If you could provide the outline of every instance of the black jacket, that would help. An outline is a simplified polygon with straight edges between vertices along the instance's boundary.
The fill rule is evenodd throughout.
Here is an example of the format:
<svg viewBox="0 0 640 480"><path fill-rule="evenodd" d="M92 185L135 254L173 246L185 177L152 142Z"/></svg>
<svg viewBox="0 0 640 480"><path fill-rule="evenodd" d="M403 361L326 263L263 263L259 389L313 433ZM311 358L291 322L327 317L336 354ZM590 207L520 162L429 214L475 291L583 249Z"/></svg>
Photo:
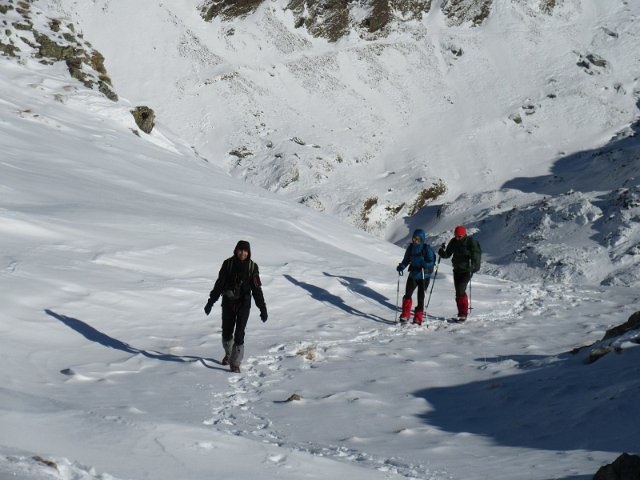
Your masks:
<svg viewBox="0 0 640 480"><path fill-rule="evenodd" d="M452 238L449 242L445 249L440 249L439 254L442 258L448 258L452 256L452 264L454 272L475 272L480 268L481 256L481 250L479 244L473 237L467 236L461 239Z"/></svg>
<svg viewBox="0 0 640 480"><path fill-rule="evenodd" d="M222 296L222 306L240 302L250 301L251 295L253 295L254 300L261 313L266 312L266 306L263 293L262 291L258 265L250 259L243 261L234 256L225 260L220 269L218 277L209 296L211 302L214 303Z"/></svg>

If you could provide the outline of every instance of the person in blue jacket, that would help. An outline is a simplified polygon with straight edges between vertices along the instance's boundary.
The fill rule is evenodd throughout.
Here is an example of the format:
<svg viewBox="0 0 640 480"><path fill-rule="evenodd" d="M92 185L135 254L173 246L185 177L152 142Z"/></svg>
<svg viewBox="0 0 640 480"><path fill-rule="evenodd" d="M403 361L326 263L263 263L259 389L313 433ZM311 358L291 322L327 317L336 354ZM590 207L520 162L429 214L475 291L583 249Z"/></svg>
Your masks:
<svg viewBox="0 0 640 480"><path fill-rule="evenodd" d="M401 275L405 268L409 266L409 274L406 283L405 295L403 296L402 309L400 320L401 324L409 321L411 314L413 292L418 288L417 304L412 323L420 325L423 323L425 290L427 290L434 267L436 258L432 248L425 241L425 233L423 229L418 229L413 232L412 242L408 247L402 261L397 267L397 271Z"/></svg>

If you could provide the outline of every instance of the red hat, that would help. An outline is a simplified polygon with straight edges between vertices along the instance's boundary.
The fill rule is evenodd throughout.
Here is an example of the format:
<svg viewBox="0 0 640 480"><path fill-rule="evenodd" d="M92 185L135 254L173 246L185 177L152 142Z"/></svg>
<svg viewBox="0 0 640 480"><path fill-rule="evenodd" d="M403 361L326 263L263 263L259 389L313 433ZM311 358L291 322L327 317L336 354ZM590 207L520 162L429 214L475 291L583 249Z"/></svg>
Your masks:
<svg viewBox="0 0 640 480"><path fill-rule="evenodd" d="M454 236L462 236L462 237L466 236L466 230L464 226L456 226L454 230Z"/></svg>

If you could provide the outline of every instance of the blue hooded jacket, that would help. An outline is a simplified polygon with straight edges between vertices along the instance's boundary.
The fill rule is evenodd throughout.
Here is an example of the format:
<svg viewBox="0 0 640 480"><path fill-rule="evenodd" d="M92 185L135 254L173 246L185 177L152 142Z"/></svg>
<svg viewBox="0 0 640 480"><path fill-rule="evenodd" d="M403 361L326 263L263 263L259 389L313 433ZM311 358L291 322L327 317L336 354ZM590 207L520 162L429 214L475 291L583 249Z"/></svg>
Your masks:
<svg viewBox="0 0 640 480"><path fill-rule="evenodd" d="M398 270L402 272L408 265L410 274L415 280L430 278L433 271L436 259L433 249L425 243L426 233L421 229L416 229L411 237L420 237L420 244L412 243L407 247L403 260L398 266Z"/></svg>

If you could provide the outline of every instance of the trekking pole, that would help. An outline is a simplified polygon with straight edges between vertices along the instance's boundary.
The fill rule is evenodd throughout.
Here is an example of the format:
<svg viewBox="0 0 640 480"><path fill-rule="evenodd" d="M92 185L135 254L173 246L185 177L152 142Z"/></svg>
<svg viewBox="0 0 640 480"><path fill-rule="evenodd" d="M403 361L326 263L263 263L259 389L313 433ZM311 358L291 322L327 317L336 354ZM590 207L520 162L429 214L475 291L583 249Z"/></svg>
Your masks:
<svg viewBox="0 0 640 480"><path fill-rule="evenodd" d="M470 317L471 310L473 309L472 304L472 278L473 274L472 273L469 282L469 310L468 314Z"/></svg>
<svg viewBox="0 0 640 480"><path fill-rule="evenodd" d="M396 308L394 324L398 322L398 316L399 300L400 280L401 275L402 277L402 272L398 272L397 290L396 303Z"/></svg>
<svg viewBox="0 0 640 480"><path fill-rule="evenodd" d="M427 303L425 307L425 310L427 310L430 302L431 297L435 283L438 271L438 267L440 262L441 257L439 255L438 258L435 269L433 279L431 286L430 292L429 294Z"/></svg>

